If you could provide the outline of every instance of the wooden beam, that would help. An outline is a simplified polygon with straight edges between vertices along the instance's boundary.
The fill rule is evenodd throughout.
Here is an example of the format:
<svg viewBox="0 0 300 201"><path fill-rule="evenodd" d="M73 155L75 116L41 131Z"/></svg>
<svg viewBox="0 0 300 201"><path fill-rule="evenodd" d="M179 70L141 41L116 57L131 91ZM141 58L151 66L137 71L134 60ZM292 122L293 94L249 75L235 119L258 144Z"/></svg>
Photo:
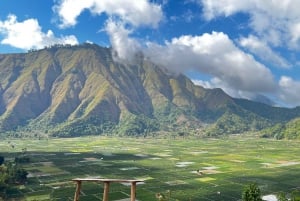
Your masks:
<svg viewBox="0 0 300 201"><path fill-rule="evenodd" d="M127 179L112 179L96 178L74 178L76 179L72 179L72 181L83 181L98 182L106 182L106 181L118 183L124 183L139 182L143 182L144 180Z"/></svg>

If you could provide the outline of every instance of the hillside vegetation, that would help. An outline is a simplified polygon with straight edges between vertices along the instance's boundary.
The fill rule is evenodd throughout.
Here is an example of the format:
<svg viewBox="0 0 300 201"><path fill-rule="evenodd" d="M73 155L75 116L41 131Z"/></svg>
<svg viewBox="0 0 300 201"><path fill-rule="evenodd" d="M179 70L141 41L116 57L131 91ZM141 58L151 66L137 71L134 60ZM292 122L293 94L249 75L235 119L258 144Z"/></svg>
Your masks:
<svg viewBox="0 0 300 201"><path fill-rule="evenodd" d="M279 123L269 128L262 130L262 133L261 131L263 137L279 139L300 139L300 118L297 118L292 120L287 123Z"/></svg>

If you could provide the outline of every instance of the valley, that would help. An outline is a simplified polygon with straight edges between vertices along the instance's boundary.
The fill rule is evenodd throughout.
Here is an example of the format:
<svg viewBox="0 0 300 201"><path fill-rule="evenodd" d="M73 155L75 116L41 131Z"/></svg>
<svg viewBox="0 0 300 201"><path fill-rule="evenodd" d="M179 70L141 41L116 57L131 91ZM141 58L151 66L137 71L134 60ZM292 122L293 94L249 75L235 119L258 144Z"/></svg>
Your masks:
<svg viewBox="0 0 300 201"><path fill-rule="evenodd" d="M170 194L170 200L188 201L211 200L239 200L244 187L251 183L257 183L261 190L263 195L272 195L281 192L289 193L299 190L300 162L298 141L262 139L244 135L244 136L231 136L220 139L206 138L175 138L171 137L159 138L140 138L96 136L71 138L27 139L5 139L0 141L0 154L10 161L15 157L25 156L29 158L29 162L22 165L28 172L28 183L9 190L7 199L28 200L73 200L76 184L70 180L78 177L85 178L139 179L145 181L137 185L137 200L142 201L151 201L158 200L155 194L160 193L166 195ZM79 201L102 199L103 183L84 183L82 187L82 193ZM109 200L121 200L129 198L130 187L122 184L113 184L110 189Z"/></svg>

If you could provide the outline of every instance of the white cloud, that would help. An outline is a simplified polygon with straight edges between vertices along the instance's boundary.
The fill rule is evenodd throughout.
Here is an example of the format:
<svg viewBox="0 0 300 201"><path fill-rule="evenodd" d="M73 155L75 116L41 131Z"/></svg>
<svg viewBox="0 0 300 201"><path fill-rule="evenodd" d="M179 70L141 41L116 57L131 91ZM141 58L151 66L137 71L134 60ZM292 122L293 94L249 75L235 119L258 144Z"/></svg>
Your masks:
<svg viewBox="0 0 300 201"><path fill-rule="evenodd" d="M76 37L72 35L68 36L63 36L59 38L55 37L54 33L50 30L47 31L47 33L42 32L41 27L36 19L28 19L22 22L18 22L16 15L9 15L5 21L0 21L0 33L4 38L1 42L1 44L6 44L18 48L27 50L30 49L38 49L47 46L55 44L69 44L73 45L78 44Z"/></svg>
<svg viewBox="0 0 300 201"><path fill-rule="evenodd" d="M245 1L237 0L224 0L220 1L210 0L197 0L203 7L203 15L206 20L211 20L217 17L224 16L228 16L233 15L239 12L249 14L250 18L250 26L260 38L275 46L286 46L297 49L300 45L300 31L299 27L300 19L299 6L300 8L300 0L292 0L272 1L250 0Z"/></svg>
<svg viewBox="0 0 300 201"><path fill-rule="evenodd" d="M278 67L287 68L298 65L292 55L289 61L273 50L277 47L279 51L285 50L297 54L297 52L300 48L300 14L299 10L300 4L299 0L266 1L256 0L249 0L245 1L237 0L224 0L220 1L212 0L197 0L198 3L202 5L203 11L202 16L208 21L212 20L219 17L227 17L232 16L238 13L243 13L249 16L249 28L252 29L251 35L242 37L238 41L240 46L248 50L251 54L255 55L265 62ZM277 90L270 91L272 95L278 95L281 100L291 105L299 105L300 100L300 96L298 92L300 89L300 81L293 80L291 77L282 76L277 84L273 83L273 87L278 86ZM223 89L231 95L237 92L243 96L252 91L238 90L232 90L232 88L224 85ZM249 76L256 76L260 73L255 74L249 74ZM263 81L260 86L264 87ZM214 84L211 80L209 84Z"/></svg>
<svg viewBox="0 0 300 201"><path fill-rule="evenodd" d="M192 80L195 85L199 85L205 88L213 89L214 88L220 88L226 93L232 97L238 98L242 98L252 100L254 100L256 97L261 96L260 93L259 93L255 91L251 91L251 92L234 88L227 83L223 81L216 77L213 78L207 81L201 80Z"/></svg>
<svg viewBox="0 0 300 201"><path fill-rule="evenodd" d="M191 69L212 76L216 81L223 82L218 86L227 87L236 91L259 92L270 92L275 91L277 85L270 70L260 63L259 63L250 55L245 53L235 46L225 33L214 32L211 34L204 34L200 36L192 36L188 35L175 38L170 42L168 42L163 46L151 43L148 44L148 48L145 52L148 57L155 63L171 68L178 72L185 72Z"/></svg>
<svg viewBox="0 0 300 201"><path fill-rule="evenodd" d="M210 81L206 81L202 80L192 79L192 82L196 85L202 86L202 87L210 89L215 88L217 87L213 85Z"/></svg>
<svg viewBox="0 0 300 201"><path fill-rule="evenodd" d="M206 81L202 80L192 80L194 84L199 85L205 88L213 89L216 88L220 88L226 93L232 97L241 98L249 98L249 96L245 96L244 94L248 94L251 92L246 92L232 87L227 83L223 81L217 77L214 77L209 80Z"/></svg>
<svg viewBox="0 0 300 201"><path fill-rule="evenodd" d="M293 47L297 48L298 43L299 45L300 35L300 21L299 19L299 23L294 24L290 26L291 37L292 45Z"/></svg>
<svg viewBox="0 0 300 201"><path fill-rule="evenodd" d="M207 20L211 20L214 18L221 16L225 16L227 17L235 13L240 11L244 11L253 7L254 3L252 0L248 1L234 0L224 0L220 1L210 0L198 0L203 6L203 15Z"/></svg>
<svg viewBox="0 0 300 201"><path fill-rule="evenodd" d="M161 6L153 3L151 3L146 0L139 0L137 1L127 0L73 0L62 0L58 5L54 6L54 11L58 13L61 23L61 27L63 28L76 25L77 21L76 22L77 18L86 8L93 14L97 15L106 14L109 16L114 16L120 18L124 23L128 23L132 25L137 27L143 25L157 27L163 16Z"/></svg>
<svg viewBox="0 0 300 201"><path fill-rule="evenodd" d="M291 104L292 105L299 105L300 101L300 92L299 94L300 88L300 81L293 80L292 78L286 76L282 76L279 82L280 89L279 90L280 98L287 103Z"/></svg>
<svg viewBox="0 0 300 201"><path fill-rule="evenodd" d="M119 22L115 22L111 20L107 21L107 22L105 30L109 34L111 43L112 46L117 53L118 58L125 59L128 61L132 61L134 58L134 56L141 48L140 44L135 40L129 37L131 31L125 28L123 23Z"/></svg>
<svg viewBox="0 0 300 201"><path fill-rule="evenodd" d="M227 83L223 81L217 77L214 77L207 81L201 80L192 80L194 84L202 86L205 88L213 89L214 88L222 88L223 91L233 97L240 98L247 98L249 97L242 96L243 91L239 90L240 89L233 88Z"/></svg>
<svg viewBox="0 0 300 201"><path fill-rule="evenodd" d="M274 65L278 67L286 68L290 68L291 66L291 64L278 54L271 49L266 43L260 40L255 36L251 35L246 38L245 37L241 37L238 42L239 42L240 45L250 51L250 52L258 57L264 61L270 62Z"/></svg>
<svg viewBox="0 0 300 201"><path fill-rule="evenodd" d="M86 9L90 9L94 4L94 0L83 0L85 1L79 0L61 0L59 4L60 5L55 5L53 8L54 11L58 13L61 21L60 27L63 28L64 28L76 25L77 23L77 17Z"/></svg>

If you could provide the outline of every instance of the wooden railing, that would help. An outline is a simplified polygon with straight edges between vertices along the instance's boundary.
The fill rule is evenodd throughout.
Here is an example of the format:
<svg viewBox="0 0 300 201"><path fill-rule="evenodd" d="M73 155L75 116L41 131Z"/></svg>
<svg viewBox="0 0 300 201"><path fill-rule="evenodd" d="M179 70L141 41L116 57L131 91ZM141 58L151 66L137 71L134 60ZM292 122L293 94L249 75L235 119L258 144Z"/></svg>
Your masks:
<svg viewBox="0 0 300 201"><path fill-rule="evenodd" d="M130 201L135 201L136 195L136 184L139 182L143 182L143 180L139 180L123 179L108 179L90 178L75 178L77 179L72 179L72 181L76 182L76 189L74 197L74 201L79 201L80 192L81 190L81 186L82 182L100 182L104 183L103 201L108 201L108 197L109 191L110 183L130 183L131 185L131 194Z"/></svg>

